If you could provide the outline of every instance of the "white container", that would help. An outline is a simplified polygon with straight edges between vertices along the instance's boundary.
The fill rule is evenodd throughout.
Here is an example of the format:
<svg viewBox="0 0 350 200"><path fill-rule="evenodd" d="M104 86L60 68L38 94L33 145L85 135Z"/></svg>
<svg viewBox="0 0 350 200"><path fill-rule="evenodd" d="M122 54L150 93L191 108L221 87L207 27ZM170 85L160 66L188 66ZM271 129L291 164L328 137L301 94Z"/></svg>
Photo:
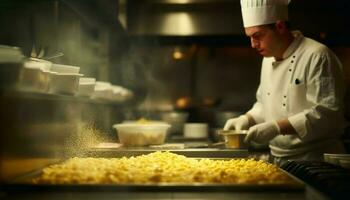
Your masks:
<svg viewBox="0 0 350 200"><path fill-rule="evenodd" d="M184 126L184 137L187 138L204 138L208 137L208 124L204 123L186 123Z"/></svg>
<svg viewBox="0 0 350 200"><path fill-rule="evenodd" d="M112 89L112 98L111 100L118 102L123 102L128 100L132 98L133 94L131 91L121 86L117 85L111 85Z"/></svg>
<svg viewBox="0 0 350 200"><path fill-rule="evenodd" d="M59 73L63 73L78 74L80 70L80 67L68 65L56 64L52 64L51 71L57 72Z"/></svg>
<svg viewBox="0 0 350 200"><path fill-rule="evenodd" d="M83 96L87 97L91 96L94 92L95 88L96 80L95 78L83 77L82 76L79 80L79 83L77 95L79 96Z"/></svg>
<svg viewBox="0 0 350 200"><path fill-rule="evenodd" d="M48 90L49 80L49 75L47 72L50 66L48 63L42 62L32 61L29 61L25 62L23 67L20 71L19 82L19 89L24 90L26 90L38 92L45 92Z"/></svg>
<svg viewBox="0 0 350 200"><path fill-rule="evenodd" d="M113 95L113 91L111 83L107 82L100 81L96 81L95 89L93 94L92 97L92 98L97 99L107 100L111 100Z"/></svg>
<svg viewBox="0 0 350 200"><path fill-rule="evenodd" d="M77 93L79 84L79 78L84 75L80 74L60 73L50 73L50 77L49 90L50 93L59 94L63 94L74 95Z"/></svg>
<svg viewBox="0 0 350 200"><path fill-rule="evenodd" d="M163 144L165 140L167 132L167 131L170 127L170 125L166 123L140 123L134 122L136 123L128 123L116 124L112 126L117 130L119 141L125 146L139 146L156 145Z"/></svg>
<svg viewBox="0 0 350 200"><path fill-rule="evenodd" d="M26 62L27 68L29 63L29 65L33 65L38 64L42 66L40 68L44 71L50 71L52 67L52 62L46 60L35 58L30 58L28 62Z"/></svg>

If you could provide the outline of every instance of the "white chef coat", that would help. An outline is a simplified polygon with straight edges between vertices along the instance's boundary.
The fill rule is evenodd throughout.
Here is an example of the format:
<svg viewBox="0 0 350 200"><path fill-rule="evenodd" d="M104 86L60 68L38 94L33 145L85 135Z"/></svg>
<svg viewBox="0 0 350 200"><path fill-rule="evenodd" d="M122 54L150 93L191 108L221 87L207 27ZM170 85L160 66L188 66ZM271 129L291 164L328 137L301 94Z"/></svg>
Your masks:
<svg viewBox="0 0 350 200"><path fill-rule="evenodd" d="M311 151L317 151L321 148L327 151L340 142L340 137L346 124L343 114L344 78L342 72L342 65L332 51L324 45L304 36L298 31L293 31L294 40L284 53L282 61L276 61L274 57L264 58L262 63L262 67L259 87L256 95L257 101L249 112L257 123L288 118L298 135L279 135L270 141L271 155L278 157L283 157L301 155Z"/></svg>

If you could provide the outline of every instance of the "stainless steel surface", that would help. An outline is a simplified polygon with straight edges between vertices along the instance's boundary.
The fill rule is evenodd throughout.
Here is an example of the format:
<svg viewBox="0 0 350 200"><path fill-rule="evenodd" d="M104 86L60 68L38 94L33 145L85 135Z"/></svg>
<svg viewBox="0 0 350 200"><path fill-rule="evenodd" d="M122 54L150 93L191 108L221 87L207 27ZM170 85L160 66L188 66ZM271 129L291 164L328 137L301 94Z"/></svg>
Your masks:
<svg viewBox="0 0 350 200"><path fill-rule="evenodd" d="M192 149L178 149L168 150L171 152L189 157L204 158L245 158L249 156L249 153L247 149L228 149L208 148L196 148ZM118 149L108 148L102 149L94 148L86 152L85 156L102 157L121 157L126 156L124 157L136 156L151 153L159 150L160 149L140 148L124 148Z"/></svg>
<svg viewBox="0 0 350 200"><path fill-rule="evenodd" d="M176 1L149 1L127 1L128 12L124 16L120 14L119 19L122 21L126 21L125 26L128 33L132 35L151 35L174 36L212 35L222 35L235 34L237 35L242 33L242 24L241 20L236 20L241 18L239 3L239 1L212 1ZM227 24L231 24L228 27Z"/></svg>

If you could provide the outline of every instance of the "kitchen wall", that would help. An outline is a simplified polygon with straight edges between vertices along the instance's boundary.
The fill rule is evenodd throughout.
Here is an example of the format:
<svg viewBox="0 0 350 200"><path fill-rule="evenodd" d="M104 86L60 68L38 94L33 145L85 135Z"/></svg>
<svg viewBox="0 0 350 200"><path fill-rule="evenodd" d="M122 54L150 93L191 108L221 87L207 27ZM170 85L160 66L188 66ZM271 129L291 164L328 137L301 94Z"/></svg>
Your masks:
<svg viewBox="0 0 350 200"><path fill-rule="evenodd" d="M179 40L168 42L162 37L141 37L141 40L147 40L146 45L135 42L139 37L129 37L118 21L118 2L110 0L95 1L91 0L86 1L78 0L71 1L61 0L53 0L45 1L35 0L30 2L22 0L12 1L6 0L1 3L0 23L3 27L7 27L0 32L0 43L21 47L26 55L30 56L34 48L38 53L42 48L47 56L60 52L66 55L52 60L57 63L81 66L81 73L95 77L99 80L107 81L124 86L135 92L134 106L131 110L127 109L121 118L134 119L147 115L158 119L158 112L173 110L179 110L199 112L204 111L206 116L197 115L190 120L199 121L204 120L213 121L213 113L217 111L231 111L244 112L255 102L255 92L259 81L261 57L249 47L249 40L244 36L242 27L233 28L235 35L220 35L207 37L203 36L200 40ZM306 2L296 0L291 3L291 13L292 25L299 29L304 30L306 35L326 43L333 48L344 64L347 79L350 80L349 59L349 44L344 36L349 32L346 17L346 8L350 5L344 1L337 0L334 4L327 6L327 2L310 1ZM190 97L191 101L187 108L178 106L177 101L184 97ZM230 9L239 9L238 2L222 1L226 4L231 5ZM178 51L183 54L183 58L179 59L174 58L174 51ZM211 11L211 6L203 6L205 11ZM198 8L185 8L196 13ZM346 108L349 117L350 108ZM175 10L183 8L179 5ZM218 6L213 8L222 9ZM224 11L229 12L229 8Z"/></svg>

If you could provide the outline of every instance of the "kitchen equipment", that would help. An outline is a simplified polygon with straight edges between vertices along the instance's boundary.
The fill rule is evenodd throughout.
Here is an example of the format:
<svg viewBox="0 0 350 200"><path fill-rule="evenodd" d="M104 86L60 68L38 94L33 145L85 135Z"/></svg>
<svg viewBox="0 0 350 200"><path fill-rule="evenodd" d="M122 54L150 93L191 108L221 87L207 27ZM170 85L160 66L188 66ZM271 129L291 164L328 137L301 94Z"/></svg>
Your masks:
<svg viewBox="0 0 350 200"><path fill-rule="evenodd" d="M139 146L156 145L163 144L165 140L167 132L170 127L170 125L166 123L160 122L130 122L126 123L116 124L112 126L117 130L118 137L120 142L125 146Z"/></svg>
<svg viewBox="0 0 350 200"><path fill-rule="evenodd" d="M124 102L131 98L132 98L133 94L132 91L129 90L121 86L117 85L111 85L112 93L111 100L118 102Z"/></svg>
<svg viewBox="0 0 350 200"><path fill-rule="evenodd" d="M204 123L185 123L184 128L184 137L187 138L204 138L208 137L208 124Z"/></svg>
<svg viewBox="0 0 350 200"><path fill-rule="evenodd" d="M294 161L290 160L282 165L281 168L301 179L314 188L320 191L328 197L323 199L343 199L350 196L349 186L350 182L350 175L349 170L336 165L331 164L326 162L312 161L304 161L300 160L298 161Z"/></svg>
<svg viewBox="0 0 350 200"><path fill-rule="evenodd" d="M82 74L68 73L59 73L52 72L50 75L49 91L50 93L59 94L63 94L74 95L77 93L79 84L79 78L84 75Z"/></svg>
<svg viewBox="0 0 350 200"><path fill-rule="evenodd" d="M96 81L95 89L93 95L92 93L92 98L97 99L108 100L112 99L113 94L113 90L112 85L110 82Z"/></svg>
<svg viewBox="0 0 350 200"><path fill-rule="evenodd" d="M77 96L84 96L89 97L93 94L95 89L96 79L94 78L85 77L81 77L79 80L79 84L78 89Z"/></svg>
<svg viewBox="0 0 350 200"><path fill-rule="evenodd" d="M338 154L328 153L324 153L324 161L328 163L330 163L336 165L340 165L340 160L350 160L350 154Z"/></svg>
<svg viewBox="0 0 350 200"><path fill-rule="evenodd" d="M161 119L171 125L171 127L169 131L170 134L178 134L182 133L184 126L188 118L189 114L186 112L179 112L173 111L171 112L166 112L161 114Z"/></svg>
<svg viewBox="0 0 350 200"><path fill-rule="evenodd" d="M247 130L219 130L218 129L217 134L223 136L226 148L248 148L248 146L244 141L245 138L247 134Z"/></svg>
<svg viewBox="0 0 350 200"><path fill-rule="evenodd" d="M20 90L26 90L38 92L47 92L48 88L50 75L48 72L51 66L49 63L30 60L26 62L25 62L23 67L20 72L19 81L19 85L18 85Z"/></svg>
<svg viewBox="0 0 350 200"><path fill-rule="evenodd" d="M40 68L44 71L48 71L51 70L52 66L52 62L42 59L34 58L32 58L32 57L28 59L30 60L26 62L37 63L43 64L41 65L42 67Z"/></svg>
<svg viewBox="0 0 350 200"><path fill-rule="evenodd" d="M51 71L57 72L60 73L69 73L74 74L72 73L78 74L80 70L80 67L68 65L56 64L52 64Z"/></svg>

